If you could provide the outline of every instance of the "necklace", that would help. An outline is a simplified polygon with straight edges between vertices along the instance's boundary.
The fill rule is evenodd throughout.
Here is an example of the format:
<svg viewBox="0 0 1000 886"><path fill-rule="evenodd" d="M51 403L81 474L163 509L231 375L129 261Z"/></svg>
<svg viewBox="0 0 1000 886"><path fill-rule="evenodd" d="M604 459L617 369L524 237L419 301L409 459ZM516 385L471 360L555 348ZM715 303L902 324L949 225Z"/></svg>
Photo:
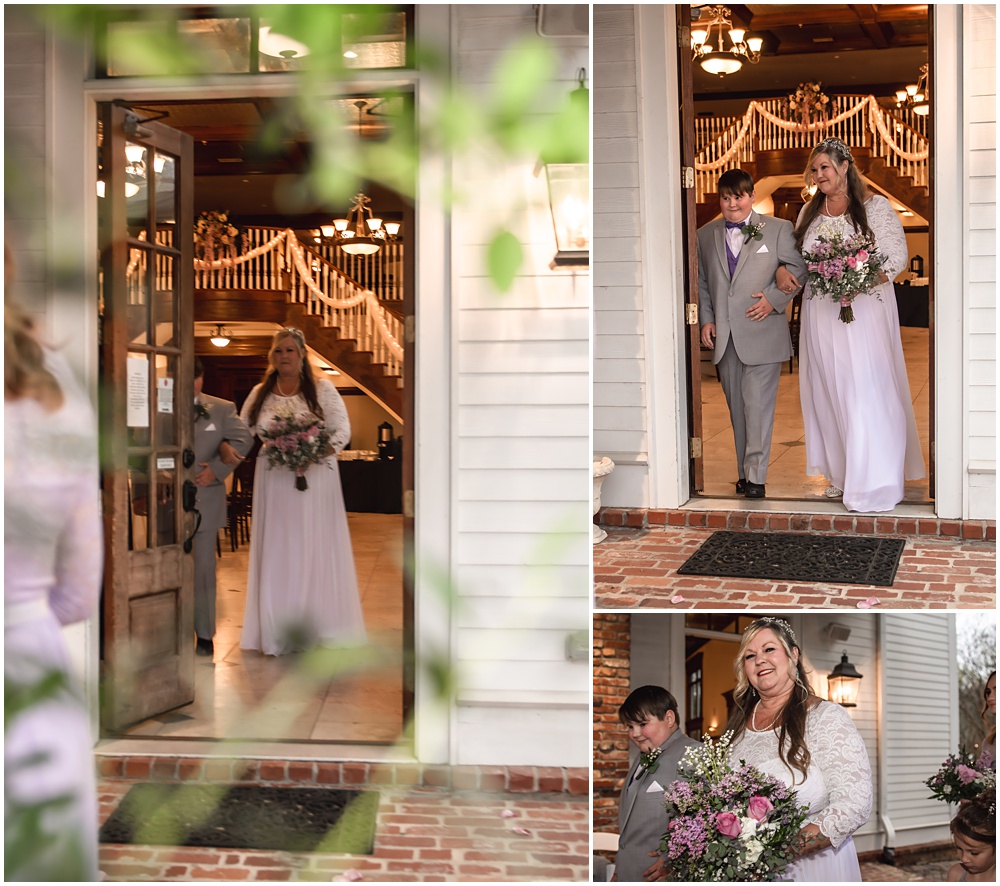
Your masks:
<svg viewBox="0 0 1000 886"><path fill-rule="evenodd" d="M275 387L278 393L284 397L291 397L298 393L299 387L299 383L297 379L291 393L285 393L282 387L280 378L277 378Z"/></svg>
<svg viewBox="0 0 1000 886"><path fill-rule="evenodd" d="M824 204L825 213L828 217L834 219L843 217L847 210L849 201L845 200L845 204L843 210L837 215L833 214L830 208L830 198L828 195L825 199L825 206Z"/></svg>
<svg viewBox="0 0 1000 886"><path fill-rule="evenodd" d="M758 728L756 721L756 716L760 703L758 702L754 707L751 719L751 726L755 732L767 731L773 729L776 721L780 715L780 712L773 717L767 727L762 729Z"/></svg>

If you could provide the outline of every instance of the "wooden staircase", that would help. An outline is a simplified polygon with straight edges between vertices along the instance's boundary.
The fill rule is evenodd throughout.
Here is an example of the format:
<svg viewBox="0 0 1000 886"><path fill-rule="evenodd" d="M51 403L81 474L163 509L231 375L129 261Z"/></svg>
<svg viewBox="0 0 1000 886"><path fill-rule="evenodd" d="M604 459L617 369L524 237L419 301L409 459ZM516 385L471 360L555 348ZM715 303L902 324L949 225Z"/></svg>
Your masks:
<svg viewBox="0 0 1000 886"><path fill-rule="evenodd" d="M242 278L221 272L197 273L195 294L194 321L214 323L254 322L301 328L310 347L356 382L370 396L398 420L403 420L403 383L397 346L395 354L386 350L384 342L371 334L371 327L359 328L357 314L347 317L305 288L294 262L277 271L273 263L263 270L249 266L241 269ZM306 246L303 253L315 276L314 282L329 298L350 300L366 291L362 286ZM398 339L403 319L397 303L377 302L370 293L364 311L379 313L380 306ZM357 328L395 364L390 367L342 327L344 318L352 328ZM253 341L259 353L265 353L270 342ZM263 237L270 237L274 231L265 231ZM299 261L298 268L307 267Z"/></svg>

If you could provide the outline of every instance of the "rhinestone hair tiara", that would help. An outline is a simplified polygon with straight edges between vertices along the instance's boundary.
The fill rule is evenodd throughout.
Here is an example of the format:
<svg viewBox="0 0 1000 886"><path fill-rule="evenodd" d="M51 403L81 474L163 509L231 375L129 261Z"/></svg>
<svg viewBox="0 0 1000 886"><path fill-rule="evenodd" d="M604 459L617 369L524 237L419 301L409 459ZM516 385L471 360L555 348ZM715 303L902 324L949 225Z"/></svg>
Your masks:
<svg viewBox="0 0 1000 886"><path fill-rule="evenodd" d="M849 146L839 138L831 137L823 140L817 146L814 153L829 153L829 148L835 148L850 161L853 162L853 156Z"/></svg>
<svg viewBox="0 0 1000 886"><path fill-rule="evenodd" d="M789 637L793 644L797 644L797 640L793 630L789 622L783 619L770 616L756 618L744 631L755 625L763 624L783 630Z"/></svg>

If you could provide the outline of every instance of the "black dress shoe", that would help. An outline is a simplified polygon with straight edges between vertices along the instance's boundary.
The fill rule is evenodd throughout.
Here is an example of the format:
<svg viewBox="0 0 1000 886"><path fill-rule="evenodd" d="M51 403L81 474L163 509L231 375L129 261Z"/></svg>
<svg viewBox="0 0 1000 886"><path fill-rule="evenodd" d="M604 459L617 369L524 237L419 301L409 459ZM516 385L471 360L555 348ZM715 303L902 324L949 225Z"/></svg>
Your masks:
<svg viewBox="0 0 1000 886"><path fill-rule="evenodd" d="M753 499L761 499L765 498L765 485L747 481L746 486L745 497Z"/></svg>
<svg viewBox="0 0 1000 886"><path fill-rule="evenodd" d="M200 638L197 638L196 649L196 654L204 656L214 656L214 646L213 641Z"/></svg>
<svg viewBox="0 0 1000 886"><path fill-rule="evenodd" d="M737 495L745 495L747 482L744 478L740 478L735 485Z"/></svg>

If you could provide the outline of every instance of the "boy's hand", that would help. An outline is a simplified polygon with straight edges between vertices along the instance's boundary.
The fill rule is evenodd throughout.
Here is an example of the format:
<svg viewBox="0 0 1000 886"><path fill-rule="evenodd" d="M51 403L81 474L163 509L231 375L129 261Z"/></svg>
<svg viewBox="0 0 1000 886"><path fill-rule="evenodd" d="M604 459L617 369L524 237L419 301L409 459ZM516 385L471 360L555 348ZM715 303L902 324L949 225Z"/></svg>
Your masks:
<svg viewBox="0 0 1000 886"><path fill-rule="evenodd" d="M760 299L746 311L747 318L753 321L759 321L764 319L772 313L774 309L762 292L752 294L751 298Z"/></svg>
<svg viewBox="0 0 1000 886"><path fill-rule="evenodd" d="M704 346L711 349L714 349L716 336L716 326L714 322L710 322L701 327L701 341Z"/></svg>

